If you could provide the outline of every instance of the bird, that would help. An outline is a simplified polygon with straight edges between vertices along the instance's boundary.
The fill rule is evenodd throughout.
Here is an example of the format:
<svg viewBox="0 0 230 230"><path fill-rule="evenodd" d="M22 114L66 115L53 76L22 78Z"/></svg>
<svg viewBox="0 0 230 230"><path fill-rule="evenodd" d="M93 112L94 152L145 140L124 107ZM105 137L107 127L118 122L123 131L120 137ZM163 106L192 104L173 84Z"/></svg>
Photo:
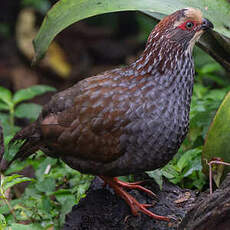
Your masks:
<svg viewBox="0 0 230 230"><path fill-rule="evenodd" d="M157 220L170 221L169 217L157 215L148 209L149 204L141 204L127 192L125 188L138 189L152 196L153 192L141 186L141 182L130 183L121 181L116 177L139 173L156 169L165 165L171 160L178 150L188 131L189 123L189 113L194 81L194 66L192 51L195 43L206 30L213 28L213 24L207 19L202 17L202 13L199 9L191 8L184 8L177 11L163 18L155 27L149 35L144 51L134 62L126 66L107 71L80 81L71 87L54 95L51 99L43 108L37 120L20 131L12 138L11 143L23 142L10 164L17 159L25 159L40 149L48 156L62 159L70 167L83 173L99 176L107 184L130 206L133 215L143 213Z"/></svg>

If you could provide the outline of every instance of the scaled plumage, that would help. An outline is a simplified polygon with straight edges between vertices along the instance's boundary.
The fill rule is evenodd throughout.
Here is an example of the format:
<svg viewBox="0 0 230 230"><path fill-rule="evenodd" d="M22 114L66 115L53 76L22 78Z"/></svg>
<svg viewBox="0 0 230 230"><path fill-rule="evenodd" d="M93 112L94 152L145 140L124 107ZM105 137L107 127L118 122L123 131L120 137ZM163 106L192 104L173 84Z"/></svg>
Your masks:
<svg viewBox="0 0 230 230"><path fill-rule="evenodd" d="M113 70L81 81L72 87L55 95L49 103L45 106L37 121L17 134L12 141L26 140L14 159L27 157L39 149L43 150L47 155L59 157L73 168L82 172L102 176L107 180L108 176L112 177L151 170L164 166L174 155L187 134L189 122L189 114L193 85L194 70L192 56L192 48L205 29L213 26L207 19L203 19L200 10L190 8L177 11L162 20L155 28L150 35L144 52L134 63L126 67Z"/></svg>

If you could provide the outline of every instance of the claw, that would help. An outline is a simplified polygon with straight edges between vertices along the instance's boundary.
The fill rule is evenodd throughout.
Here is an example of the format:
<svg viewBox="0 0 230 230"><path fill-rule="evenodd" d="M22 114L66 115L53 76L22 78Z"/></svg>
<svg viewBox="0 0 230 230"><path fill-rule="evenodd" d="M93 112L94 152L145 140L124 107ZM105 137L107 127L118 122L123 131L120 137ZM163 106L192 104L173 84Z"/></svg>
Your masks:
<svg viewBox="0 0 230 230"><path fill-rule="evenodd" d="M168 217L170 220L177 221L179 219L175 217L177 216L169 215Z"/></svg>
<svg viewBox="0 0 230 230"><path fill-rule="evenodd" d="M143 204L143 206L146 208L155 206L152 204Z"/></svg>
<svg viewBox="0 0 230 230"><path fill-rule="evenodd" d="M128 183L120 181L116 178L112 178L108 177L100 176L105 182L107 184L111 187L113 188L117 195L118 195L125 200L128 205L130 206L132 214L136 216L137 214L138 216L138 212L141 212L155 219L169 222L170 220L170 218L169 217L161 216L158 215L153 213L146 208L153 206L152 204L143 204L139 203L136 199L123 189L122 187L133 189L138 189L143 191L151 195L157 196L153 193L153 192L147 189L146 189L138 184Z"/></svg>

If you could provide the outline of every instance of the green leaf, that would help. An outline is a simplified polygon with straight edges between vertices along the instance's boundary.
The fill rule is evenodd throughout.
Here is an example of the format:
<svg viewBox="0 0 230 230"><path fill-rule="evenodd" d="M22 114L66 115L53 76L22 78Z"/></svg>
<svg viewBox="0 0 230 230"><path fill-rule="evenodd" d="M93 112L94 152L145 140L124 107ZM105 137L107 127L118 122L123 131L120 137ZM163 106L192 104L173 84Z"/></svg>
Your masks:
<svg viewBox="0 0 230 230"><path fill-rule="evenodd" d="M4 230L6 226L6 220L4 216L0 213L0 230Z"/></svg>
<svg viewBox="0 0 230 230"><path fill-rule="evenodd" d="M26 118L34 120L36 120L42 109L42 106L38 105L39 104L29 103L23 103L21 104L16 107L14 115L19 118Z"/></svg>
<svg viewBox="0 0 230 230"><path fill-rule="evenodd" d="M46 157L44 161L40 163L38 168L36 170L35 174L38 179L38 180L42 181L44 179L45 175L46 174L44 174L48 166L48 165L53 166L55 163L56 165L57 159L54 159L50 157Z"/></svg>
<svg viewBox="0 0 230 230"><path fill-rule="evenodd" d="M0 101L1 101L8 105L9 106L13 105L12 104L12 94L10 90L9 92L9 90L5 88L0 86Z"/></svg>
<svg viewBox="0 0 230 230"><path fill-rule="evenodd" d="M49 195L55 195L57 199L61 204L65 204L66 196L72 195L71 191L67 189L60 189L56 191L55 191Z"/></svg>
<svg viewBox="0 0 230 230"><path fill-rule="evenodd" d="M74 204L75 206L75 196L71 194L71 193L67 191L69 190L63 190L61 191L55 195L56 198L62 205L60 218L61 220L59 221L63 224L65 219L65 215L70 212L73 206Z"/></svg>
<svg viewBox="0 0 230 230"><path fill-rule="evenodd" d="M217 187L219 187L221 182L221 181L224 171L225 166L222 164L215 164L213 165L212 166L212 173L213 171L212 176L214 181Z"/></svg>
<svg viewBox="0 0 230 230"><path fill-rule="evenodd" d="M229 92L224 99L217 112L215 116L207 134L205 143L202 154L202 160L203 170L206 175L210 174L209 173L209 168L207 164L210 161L215 158L219 158L225 162L226 162L230 163L230 108L230 92ZM224 175L228 172L230 172L230 167L225 166L224 169ZM221 173L222 176L222 171L221 167L217 167L221 170L218 172L216 172L218 175L219 178Z"/></svg>
<svg viewBox="0 0 230 230"><path fill-rule="evenodd" d="M17 178L21 177L21 175L15 174L14 175L5 177L3 176L1 176L1 186L3 187L8 183L12 181Z"/></svg>
<svg viewBox="0 0 230 230"><path fill-rule="evenodd" d="M31 159L28 159L24 161L16 161L11 165L10 166L4 173L6 175L7 175L18 172L25 168L26 167L31 165ZM6 159L12 159L12 157L8 158L10 157L4 159L8 160ZM15 152L17 152L16 150Z"/></svg>
<svg viewBox="0 0 230 230"><path fill-rule="evenodd" d="M194 181L193 179L193 184L197 189L201 191L204 185L206 184L207 180L206 176L200 171L199 171L195 173L197 175L195 179Z"/></svg>
<svg viewBox="0 0 230 230"><path fill-rule="evenodd" d="M22 177L21 178L17 178L10 182L6 184L4 188L6 189L4 190L6 190L11 187L15 185L20 183L33 181L33 179L32 178Z"/></svg>
<svg viewBox="0 0 230 230"><path fill-rule="evenodd" d="M187 177L193 173L195 171L201 171L202 169L201 160L200 153L199 156L198 156L194 159L192 161L189 166L187 171L185 172L183 176L186 177Z"/></svg>
<svg viewBox="0 0 230 230"><path fill-rule="evenodd" d="M43 57L51 42L58 33L73 23L92 16L111 12L126 11L131 11L135 10L144 11L156 18L160 19L162 16L170 14L179 9L190 7L200 8L202 11L205 17L209 18L214 24L215 30L227 36L230 36L230 30L226 29L230 26L230 4L225 0L215 0L208 0L204 1L196 0L167 0L163 1L159 0L118 0L114 1L106 0L83 0L79 1L73 0L61 0L55 4L48 13L43 22L39 32L34 41L35 53L36 51L35 60L36 61Z"/></svg>
<svg viewBox="0 0 230 230"><path fill-rule="evenodd" d="M9 147L9 143L11 139L12 139L14 135L7 135L9 136L5 136L4 141L5 148L4 157L5 160L10 161L15 155L19 148L20 144L16 144Z"/></svg>
<svg viewBox="0 0 230 230"><path fill-rule="evenodd" d="M10 214L10 210L7 204L6 205L4 201L0 199L0 213L5 215L6 218L7 216L7 223L9 224L7 215ZM13 207L19 203L21 201L18 199L12 199L10 202L11 206Z"/></svg>
<svg viewBox="0 0 230 230"><path fill-rule="evenodd" d="M44 228L39 224L31 224L27 225L14 223L10 225L10 230L44 230Z"/></svg>
<svg viewBox="0 0 230 230"><path fill-rule="evenodd" d="M168 178L171 182L176 184L176 183L180 182L183 178L183 177L180 172L176 167L176 166L171 164L170 162L169 164L162 168L161 170L164 177Z"/></svg>
<svg viewBox="0 0 230 230"><path fill-rule="evenodd" d="M213 62L215 63L209 63L205 65L200 69L200 73L202 74L206 74L211 73L215 71L221 70L222 68L220 65L220 64Z"/></svg>
<svg viewBox="0 0 230 230"><path fill-rule="evenodd" d="M12 134L11 133L11 126L8 114L2 113L0 111L0 121L3 128L3 130L4 136Z"/></svg>
<svg viewBox="0 0 230 230"><path fill-rule="evenodd" d="M34 97L45 93L51 91L55 91L55 88L49 86L43 85L36 85L29 88L23 89L18 91L14 94L13 99L14 104L16 104L22 101L28 100L34 98Z"/></svg>
<svg viewBox="0 0 230 230"><path fill-rule="evenodd" d="M40 181L37 182L35 186L37 190L40 190L38 191L48 193L54 191L56 186L55 181L55 179L53 178L47 177L49 178L44 178L44 180Z"/></svg>
<svg viewBox="0 0 230 230"><path fill-rule="evenodd" d="M43 208L45 212L51 212L52 208L51 201L49 196L43 196L42 203L42 208Z"/></svg>
<svg viewBox="0 0 230 230"><path fill-rule="evenodd" d="M21 175L15 174L11 176L4 177L2 182L1 184L2 188L6 191L9 188L15 185L23 182L31 181L34 179L26 177L21 177Z"/></svg>
<svg viewBox="0 0 230 230"><path fill-rule="evenodd" d="M158 185L159 185L160 189L161 190L162 190L163 182L162 171L159 169L157 169L153 171L145 172L147 173L149 177L153 178Z"/></svg>
<svg viewBox="0 0 230 230"><path fill-rule="evenodd" d="M7 111L9 111L9 106L5 103L0 102L0 110Z"/></svg>
<svg viewBox="0 0 230 230"><path fill-rule="evenodd" d="M196 158L201 155L201 150L202 152L201 148L197 148L190 150L183 154L177 163L178 168L182 173L182 171L186 166L190 166L192 162L192 160Z"/></svg>

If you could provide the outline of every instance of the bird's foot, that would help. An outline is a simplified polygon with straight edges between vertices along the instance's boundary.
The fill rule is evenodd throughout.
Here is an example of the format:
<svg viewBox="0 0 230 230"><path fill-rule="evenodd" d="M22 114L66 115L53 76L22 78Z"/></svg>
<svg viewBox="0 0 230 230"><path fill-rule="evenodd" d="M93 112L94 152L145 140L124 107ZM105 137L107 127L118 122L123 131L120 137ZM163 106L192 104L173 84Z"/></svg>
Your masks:
<svg viewBox="0 0 230 230"><path fill-rule="evenodd" d="M139 203L136 199L123 189L123 187L131 189L138 189L143 191L147 193L148 194L156 196L154 193L147 189L139 185L142 182L137 182L131 183L123 182L115 178L100 176L104 181L107 184L112 188L114 189L115 193L125 200L128 205L130 206L132 214L136 216L137 214L138 216L138 212L141 212L155 219L165 221L170 221L170 218L164 216L160 216L151 212L146 208L153 206L152 204L143 204Z"/></svg>
<svg viewBox="0 0 230 230"><path fill-rule="evenodd" d="M126 182L122 181L115 177L115 178L112 179L116 182L116 183L122 187L131 189L135 189L140 190L148 194L148 195L156 197L156 193L155 195L151 190L147 189L144 187L139 184L141 184L145 181L140 181L129 183L131 182Z"/></svg>

